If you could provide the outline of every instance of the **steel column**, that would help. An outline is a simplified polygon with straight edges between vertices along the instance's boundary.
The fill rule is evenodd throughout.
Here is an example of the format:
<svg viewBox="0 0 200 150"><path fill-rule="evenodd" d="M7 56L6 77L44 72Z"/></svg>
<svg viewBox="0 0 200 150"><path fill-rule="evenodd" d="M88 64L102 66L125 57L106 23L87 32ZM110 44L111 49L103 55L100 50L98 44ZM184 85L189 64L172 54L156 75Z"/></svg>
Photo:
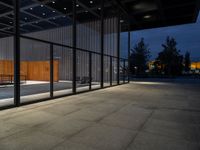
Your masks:
<svg viewBox="0 0 200 150"><path fill-rule="evenodd" d="M77 35L76 28L76 22L77 24L76 19L76 4L77 4L76 0L73 0L73 86L72 84L73 88L73 93L76 93L76 78L77 70L76 72L77 65L76 50L76 35L77 37L76 33Z"/></svg>
<svg viewBox="0 0 200 150"><path fill-rule="evenodd" d="M92 54L93 53L89 52L89 90L93 89L92 88Z"/></svg>
<svg viewBox="0 0 200 150"><path fill-rule="evenodd" d="M20 15L19 17L20 11L20 0L16 0L12 2L14 2L14 104L15 106L19 106L20 104Z"/></svg>
<svg viewBox="0 0 200 150"><path fill-rule="evenodd" d="M54 84L54 65L53 60L54 62L53 58L54 60L53 56L54 58L53 53L53 44L50 44L50 97L53 98Z"/></svg>
<svg viewBox="0 0 200 150"><path fill-rule="evenodd" d="M125 58L123 61L123 83L125 83L125 79L126 75L125 74L125 60L126 62Z"/></svg>
<svg viewBox="0 0 200 150"><path fill-rule="evenodd" d="M101 0L101 88L105 87L104 86L104 0Z"/></svg>
<svg viewBox="0 0 200 150"><path fill-rule="evenodd" d="M130 63L130 58L131 44L131 35L130 28L130 24L129 22L128 36L128 82L130 82L130 68L131 70Z"/></svg>
<svg viewBox="0 0 200 150"><path fill-rule="evenodd" d="M120 26L121 28L120 23L120 11L118 11L117 27L117 83L119 86L120 82Z"/></svg>
<svg viewBox="0 0 200 150"><path fill-rule="evenodd" d="M113 68L112 63L113 65L112 60L112 56L110 56L110 86L112 86L112 79L113 81L112 77L113 73Z"/></svg>

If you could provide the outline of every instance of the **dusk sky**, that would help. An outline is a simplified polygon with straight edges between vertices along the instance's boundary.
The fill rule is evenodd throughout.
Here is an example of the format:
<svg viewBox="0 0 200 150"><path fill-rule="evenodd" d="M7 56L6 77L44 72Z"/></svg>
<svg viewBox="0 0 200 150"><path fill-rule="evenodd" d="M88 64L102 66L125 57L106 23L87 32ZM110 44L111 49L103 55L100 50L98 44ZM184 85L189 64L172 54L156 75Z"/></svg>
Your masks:
<svg viewBox="0 0 200 150"><path fill-rule="evenodd" d="M196 60L196 59L200 60L200 14L197 21L198 22L194 24L190 24L175 26L160 28L151 29L138 31L131 32L131 38L132 36L131 43L131 47L132 47L143 37L145 41L149 46L151 53L151 60L154 59L163 48L162 48L161 44L165 42L167 36L171 36L175 38L178 44L177 47L181 52L183 55L188 50L191 54L191 58ZM122 42L120 43L124 43L125 39L127 40L127 33L123 33L121 38ZM120 46L123 50L128 48L123 44Z"/></svg>

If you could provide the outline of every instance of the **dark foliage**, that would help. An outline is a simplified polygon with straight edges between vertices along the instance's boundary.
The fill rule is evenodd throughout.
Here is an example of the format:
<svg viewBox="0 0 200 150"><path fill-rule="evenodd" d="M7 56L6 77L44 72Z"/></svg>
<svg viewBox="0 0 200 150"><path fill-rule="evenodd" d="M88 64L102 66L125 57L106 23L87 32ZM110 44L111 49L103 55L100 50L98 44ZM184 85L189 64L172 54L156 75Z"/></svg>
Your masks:
<svg viewBox="0 0 200 150"><path fill-rule="evenodd" d="M190 53L188 52L185 53L184 64L184 68L185 72L189 72L190 70L191 61L190 58Z"/></svg>
<svg viewBox="0 0 200 150"><path fill-rule="evenodd" d="M162 67L161 66L161 71L166 75L170 76L174 76L181 75L183 70L183 57L184 56L180 55L180 51L177 48L177 43L175 39L173 38L167 37L165 44L162 44L163 50L164 51L160 52L157 58L157 61L159 61Z"/></svg>
<svg viewBox="0 0 200 150"><path fill-rule="evenodd" d="M131 51L130 62L131 68L131 72L134 74L144 74L146 69L147 69L147 62L149 61L150 55L150 51L147 44L145 44L144 39L145 38L142 38L139 43L135 45L133 49Z"/></svg>

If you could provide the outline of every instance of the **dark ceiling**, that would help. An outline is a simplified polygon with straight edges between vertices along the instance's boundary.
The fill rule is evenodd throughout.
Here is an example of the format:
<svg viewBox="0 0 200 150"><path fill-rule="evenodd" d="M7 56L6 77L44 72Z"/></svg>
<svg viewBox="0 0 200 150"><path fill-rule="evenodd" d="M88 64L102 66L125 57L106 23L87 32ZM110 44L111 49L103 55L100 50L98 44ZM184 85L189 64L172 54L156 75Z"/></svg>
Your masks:
<svg viewBox="0 0 200 150"><path fill-rule="evenodd" d="M127 20L129 20L131 24L131 30L138 30L151 28L160 27L183 24L196 22L199 11L199 6L200 0L105 0L105 17L116 16L119 8L121 17L122 30L127 30ZM71 21L72 15L72 0L21 0L20 19L21 32L26 33L69 25L73 22ZM78 22L85 22L93 20L100 20L100 15L101 11L100 4L101 0L77 0L77 18ZM9 32L13 32L13 0L0 0L0 30Z"/></svg>

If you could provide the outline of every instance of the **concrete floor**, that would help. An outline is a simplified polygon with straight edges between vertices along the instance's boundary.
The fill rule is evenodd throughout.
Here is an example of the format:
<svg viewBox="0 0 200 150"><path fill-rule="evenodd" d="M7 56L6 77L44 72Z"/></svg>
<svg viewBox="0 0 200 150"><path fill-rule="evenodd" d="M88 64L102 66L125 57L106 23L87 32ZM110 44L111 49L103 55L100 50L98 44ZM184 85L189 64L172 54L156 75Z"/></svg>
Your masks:
<svg viewBox="0 0 200 150"><path fill-rule="evenodd" d="M138 82L92 92L35 104L13 109L0 111L0 149L3 150L90 150L200 150L200 84L190 83L185 84L183 83Z"/></svg>

